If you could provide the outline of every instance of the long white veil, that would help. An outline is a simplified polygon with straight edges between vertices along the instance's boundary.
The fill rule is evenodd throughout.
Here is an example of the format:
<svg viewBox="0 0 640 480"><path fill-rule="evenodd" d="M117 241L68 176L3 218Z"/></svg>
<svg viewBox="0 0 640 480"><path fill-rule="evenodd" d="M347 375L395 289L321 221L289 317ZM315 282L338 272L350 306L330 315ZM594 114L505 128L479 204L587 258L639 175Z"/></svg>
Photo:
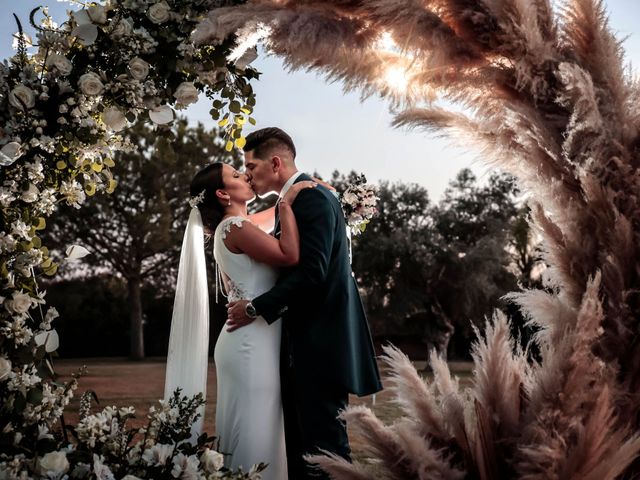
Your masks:
<svg viewBox="0 0 640 480"><path fill-rule="evenodd" d="M201 215L197 207L192 207L182 243L170 335L165 382L164 400L168 400L177 388L182 388L182 395L193 396L201 392L206 399L209 333L209 302L204 243L204 233ZM191 440L193 443L203 431L204 417L204 405L199 409L200 417L192 426Z"/></svg>

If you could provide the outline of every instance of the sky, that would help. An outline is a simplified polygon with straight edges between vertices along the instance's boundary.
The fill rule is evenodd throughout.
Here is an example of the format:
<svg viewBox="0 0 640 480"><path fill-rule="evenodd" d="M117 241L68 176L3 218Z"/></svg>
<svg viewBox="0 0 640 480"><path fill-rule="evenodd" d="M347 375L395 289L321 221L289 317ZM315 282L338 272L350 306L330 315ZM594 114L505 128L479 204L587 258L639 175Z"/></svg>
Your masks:
<svg viewBox="0 0 640 480"><path fill-rule="evenodd" d="M471 167L480 178L486 178L488 171L474 153L450 146L447 140L416 130L401 130L390 127L392 116L385 101L374 97L361 102L358 92L344 93L339 84L328 84L315 73L285 71L280 59L262 54L252 65L262 73L261 79L253 84L258 98L254 116L258 122L256 128L278 126L287 131L295 141L298 153L298 165L301 170L312 172L316 171L327 178L336 169L344 173L354 170L365 174L370 181L376 182L381 180L414 182L426 187L432 199L437 201L450 181L461 168ZM640 17L640 0L604 0L610 15L611 26L621 39L627 37L624 44L628 60L635 69L640 62L640 29L636 20ZM15 12L26 26L31 8L41 5L48 5L50 14L60 22L71 5L53 0L0 0L0 10L6 13L0 17L0 57L5 58L12 54L11 36L16 30L15 22L9 12ZM208 114L210 107L204 99L184 112L192 122L202 121L208 127L215 126Z"/></svg>

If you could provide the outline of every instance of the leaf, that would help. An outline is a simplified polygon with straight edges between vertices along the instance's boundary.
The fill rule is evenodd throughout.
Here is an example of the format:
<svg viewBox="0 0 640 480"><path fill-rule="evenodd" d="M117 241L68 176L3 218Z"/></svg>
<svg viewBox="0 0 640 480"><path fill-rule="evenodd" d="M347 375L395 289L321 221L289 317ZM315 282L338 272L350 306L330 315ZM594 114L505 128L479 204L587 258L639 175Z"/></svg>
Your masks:
<svg viewBox="0 0 640 480"><path fill-rule="evenodd" d="M40 248L42 245L41 239L39 237L35 236L32 238L32 242L35 248Z"/></svg>
<svg viewBox="0 0 640 480"><path fill-rule="evenodd" d="M246 138L242 136L234 141L237 148L242 149L246 144Z"/></svg>
<svg viewBox="0 0 640 480"><path fill-rule="evenodd" d="M229 111L233 113L240 113L241 108L241 104L237 101L236 102L235 100L231 102L229 106Z"/></svg>
<svg viewBox="0 0 640 480"><path fill-rule="evenodd" d="M257 122L256 121L254 118L251 117L250 116L248 120L250 124L255 126Z"/></svg>
<svg viewBox="0 0 640 480"><path fill-rule="evenodd" d="M218 126L221 127L222 127L226 126L229 122L229 119L226 115L225 118L224 118L218 122Z"/></svg>
<svg viewBox="0 0 640 480"><path fill-rule="evenodd" d="M106 190L107 193L113 193L117 185L117 181L115 179L111 179L110 181L109 179L109 184Z"/></svg>
<svg viewBox="0 0 640 480"><path fill-rule="evenodd" d="M67 163L65 161L61 160L56 163L56 168L59 170L63 170L67 167Z"/></svg>
<svg viewBox="0 0 640 480"><path fill-rule="evenodd" d="M234 145L233 141L229 140L227 142L225 146L225 150L229 152L233 149L233 145Z"/></svg>
<svg viewBox="0 0 640 480"><path fill-rule="evenodd" d="M103 159L103 164L108 167L111 168L115 166L115 163L112 158L108 157L107 157Z"/></svg>
<svg viewBox="0 0 640 480"><path fill-rule="evenodd" d="M96 192L96 186L94 183L90 183L86 185L84 189L88 197L89 196L93 196Z"/></svg>
<svg viewBox="0 0 640 480"><path fill-rule="evenodd" d="M42 230L46 228L46 221L44 217L39 217L37 218L37 222L35 225L35 229L38 230Z"/></svg>
<svg viewBox="0 0 640 480"><path fill-rule="evenodd" d="M56 274L57 273L58 265L54 263L48 268L43 270L46 276L52 276Z"/></svg>

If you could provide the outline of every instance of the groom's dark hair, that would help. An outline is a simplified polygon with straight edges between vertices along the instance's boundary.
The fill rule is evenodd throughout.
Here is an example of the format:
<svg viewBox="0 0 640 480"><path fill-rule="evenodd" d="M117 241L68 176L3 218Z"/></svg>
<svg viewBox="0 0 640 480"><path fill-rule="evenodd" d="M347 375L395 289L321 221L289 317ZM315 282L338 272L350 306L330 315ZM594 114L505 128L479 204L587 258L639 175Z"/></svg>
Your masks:
<svg viewBox="0 0 640 480"><path fill-rule="evenodd" d="M274 149L284 147L289 150L294 160L296 156L296 149L292 139L288 134L281 129L276 127L269 127L254 131L246 137L246 143L243 149L245 153L252 151L254 156L260 159L266 159L272 154Z"/></svg>

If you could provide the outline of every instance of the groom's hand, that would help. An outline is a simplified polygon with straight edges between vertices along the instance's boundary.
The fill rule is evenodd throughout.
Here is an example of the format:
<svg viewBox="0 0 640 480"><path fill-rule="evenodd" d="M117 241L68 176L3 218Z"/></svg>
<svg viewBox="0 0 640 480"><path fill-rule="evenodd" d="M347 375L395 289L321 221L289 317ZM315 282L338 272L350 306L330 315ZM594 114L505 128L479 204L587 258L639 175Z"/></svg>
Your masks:
<svg viewBox="0 0 640 480"><path fill-rule="evenodd" d="M247 325L251 323L254 319L249 318L246 314L245 306L250 302L247 300L238 300L240 301L231 302L227 305L228 319L226 323L227 331L231 332Z"/></svg>

